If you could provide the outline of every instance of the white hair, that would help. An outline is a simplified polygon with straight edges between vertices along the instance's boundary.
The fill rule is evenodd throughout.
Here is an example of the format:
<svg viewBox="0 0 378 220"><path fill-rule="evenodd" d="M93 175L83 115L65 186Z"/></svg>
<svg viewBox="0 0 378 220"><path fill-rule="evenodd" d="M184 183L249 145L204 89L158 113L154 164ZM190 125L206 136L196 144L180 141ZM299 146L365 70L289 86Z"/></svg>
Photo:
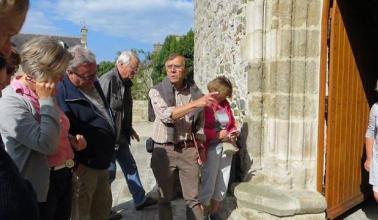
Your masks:
<svg viewBox="0 0 378 220"><path fill-rule="evenodd" d="M131 51L123 51L119 56L117 60L117 63L121 63L127 65L128 65L132 58L136 59L139 64L140 61L137 55L137 54Z"/></svg>

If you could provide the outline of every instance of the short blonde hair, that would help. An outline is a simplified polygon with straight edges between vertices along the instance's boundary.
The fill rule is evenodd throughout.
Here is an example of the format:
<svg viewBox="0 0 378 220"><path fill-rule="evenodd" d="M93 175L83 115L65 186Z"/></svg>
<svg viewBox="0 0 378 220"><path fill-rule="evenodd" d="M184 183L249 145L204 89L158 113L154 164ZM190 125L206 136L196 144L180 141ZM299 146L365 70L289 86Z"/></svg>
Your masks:
<svg viewBox="0 0 378 220"><path fill-rule="evenodd" d="M21 57L21 65L23 72L30 76L36 80L49 80L64 74L70 61L72 58L71 54L58 43L58 41L48 37L37 37L30 40L24 44L20 55Z"/></svg>
<svg viewBox="0 0 378 220"><path fill-rule="evenodd" d="M217 77L208 83L207 87L210 93L211 92L218 92L220 96L227 98L226 97L232 98L232 92L233 88L232 84L229 79L224 76L219 76Z"/></svg>

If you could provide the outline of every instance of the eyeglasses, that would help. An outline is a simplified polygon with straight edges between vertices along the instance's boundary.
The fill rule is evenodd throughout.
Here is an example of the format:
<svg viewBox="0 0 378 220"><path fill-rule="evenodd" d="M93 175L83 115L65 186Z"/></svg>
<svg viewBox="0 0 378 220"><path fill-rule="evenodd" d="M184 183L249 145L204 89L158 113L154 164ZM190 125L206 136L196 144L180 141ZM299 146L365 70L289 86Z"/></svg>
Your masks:
<svg viewBox="0 0 378 220"><path fill-rule="evenodd" d="M129 65L127 67L131 69L132 71L137 72L138 72L139 68L139 66L134 67L136 66L133 67Z"/></svg>
<svg viewBox="0 0 378 220"><path fill-rule="evenodd" d="M171 65L166 65L166 68L169 69L175 69L179 70L183 69L183 65L177 65L169 64Z"/></svg>
<svg viewBox="0 0 378 220"><path fill-rule="evenodd" d="M72 71L73 75L74 74L81 79L85 81L91 81L95 79L96 78L96 74L94 74L87 76L82 76L80 75L76 72Z"/></svg>

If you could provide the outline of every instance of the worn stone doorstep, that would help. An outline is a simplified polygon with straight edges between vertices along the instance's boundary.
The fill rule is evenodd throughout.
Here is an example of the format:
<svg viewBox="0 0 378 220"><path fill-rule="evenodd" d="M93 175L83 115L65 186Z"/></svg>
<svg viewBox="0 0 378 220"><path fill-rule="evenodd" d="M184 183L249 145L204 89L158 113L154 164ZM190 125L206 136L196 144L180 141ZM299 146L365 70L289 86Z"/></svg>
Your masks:
<svg viewBox="0 0 378 220"><path fill-rule="evenodd" d="M248 182L244 183L241 183L235 187L234 192L235 196L237 199L238 208L249 208L254 209L274 215L279 217L290 216L301 214L315 214L324 212L327 206L325 198L320 193L312 191L286 190L277 188L271 185L258 185Z"/></svg>

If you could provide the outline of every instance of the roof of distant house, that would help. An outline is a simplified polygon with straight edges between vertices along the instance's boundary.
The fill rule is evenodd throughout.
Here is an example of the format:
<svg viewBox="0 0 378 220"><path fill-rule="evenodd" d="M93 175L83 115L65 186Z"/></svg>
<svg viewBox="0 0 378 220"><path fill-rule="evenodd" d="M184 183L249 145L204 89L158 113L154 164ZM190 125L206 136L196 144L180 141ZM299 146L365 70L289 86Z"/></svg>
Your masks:
<svg viewBox="0 0 378 220"><path fill-rule="evenodd" d="M21 49L23 44L29 40L35 37L45 36L54 38L55 39L62 41L66 44L67 47L71 47L76 45L80 45L81 43L81 38L79 37L60 36L43 35L35 34L23 34L22 33L15 35L12 39L12 43L16 45L17 50L19 50Z"/></svg>

